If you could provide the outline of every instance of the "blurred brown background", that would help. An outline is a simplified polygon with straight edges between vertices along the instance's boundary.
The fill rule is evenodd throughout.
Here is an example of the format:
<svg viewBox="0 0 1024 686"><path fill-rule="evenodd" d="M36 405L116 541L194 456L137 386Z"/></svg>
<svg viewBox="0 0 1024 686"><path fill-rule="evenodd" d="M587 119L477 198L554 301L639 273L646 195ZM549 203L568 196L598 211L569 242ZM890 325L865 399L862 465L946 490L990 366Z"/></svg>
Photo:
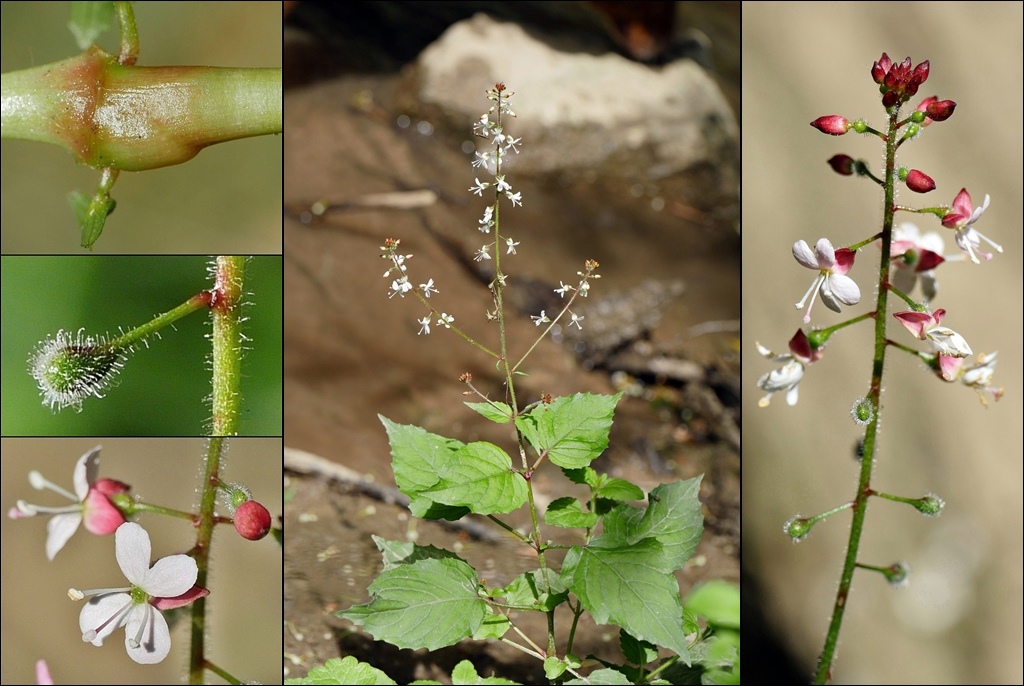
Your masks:
<svg viewBox="0 0 1024 686"><path fill-rule="evenodd" d="M941 383L912 358L892 349L888 355L879 460L873 487L913 498L934 490L948 503L942 517L928 520L904 505L872 500L860 559L877 565L907 560L912 572L909 588L891 589L880 575L858 572L842 632L834 683L1020 683L1022 678L1021 375L1021 138L1022 4L1021 3L745 3L743 9L743 319L744 333L743 568L764 592L755 603L771 621L770 632L797 655L801 674L811 675L829 620L848 534L848 512L817 525L807 540L794 547L780 529L793 514L812 515L852 498L858 469L852 450L861 432L847 416L869 380L869 325L862 324L833 337L823 359L807 371L795 408L777 395L768 409L758 409L757 378L776 366L757 355L755 340L780 353L802 321L795 307L814 275L794 262L790 250L795 240L829 237L837 247L867 238L880 229L880 192L871 182L834 174L824 162L840 151L868 161L877 174L882 152L876 140L849 134L840 138L825 137L807 124L822 114L839 114L881 125L885 118L869 69L885 50L894 61L930 59L931 73L914 102L933 93L959 103L951 120L930 126L918 140L902 147L898 163L930 173L939 187L925 198L904 190L898 201L921 207L948 203L965 186L979 205L988 192L993 204L976 227L1006 249L986 264L950 263L939 268L940 292L934 305L949 310L944 323L963 334L976 352L999 351L996 383L1006 388L1006 398L985 410L969 388ZM862 288L862 302L843 315L867 312L873 302L872 265L877 249L863 248L851 273ZM811 323L825 326L844 320L817 302ZM942 229L936 220L917 214L912 220L923 230ZM765 682L748 659L744 683ZM904 344L916 343L900 326L889 335ZM959 252L946 230L947 255Z"/></svg>

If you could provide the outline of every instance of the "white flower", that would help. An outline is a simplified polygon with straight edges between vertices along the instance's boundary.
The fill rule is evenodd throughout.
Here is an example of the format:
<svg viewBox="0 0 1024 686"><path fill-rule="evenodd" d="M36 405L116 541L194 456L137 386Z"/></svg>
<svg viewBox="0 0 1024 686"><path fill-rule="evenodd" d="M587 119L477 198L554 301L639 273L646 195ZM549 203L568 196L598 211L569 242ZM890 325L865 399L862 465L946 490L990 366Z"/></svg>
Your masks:
<svg viewBox="0 0 1024 686"><path fill-rule="evenodd" d="M917 226L906 222L894 227L891 251L893 260L892 282L894 286L904 293L910 294L920 277L925 302L934 300L938 290L938 284L934 269L948 258L943 255L944 242L940 234L936 232L921 233Z"/></svg>
<svg viewBox="0 0 1024 686"><path fill-rule="evenodd" d="M497 187L498 192L511 191L511 186L504 179L504 175L498 175L496 177Z"/></svg>
<svg viewBox="0 0 1024 686"><path fill-rule="evenodd" d="M491 184L486 182L482 182L477 178L475 178L476 186L469 188L468 190L482 197L482 191L487 189Z"/></svg>
<svg viewBox="0 0 1024 686"><path fill-rule="evenodd" d="M489 136L489 131L493 124L489 121L489 117L486 113L480 117L479 121L474 124L474 133L485 138Z"/></svg>
<svg viewBox="0 0 1024 686"><path fill-rule="evenodd" d="M454 321L454 317L449 315L446 313L442 313L439 317L437 321L437 326L443 326L446 328L450 328L450 324Z"/></svg>
<svg viewBox="0 0 1024 686"><path fill-rule="evenodd" d="M965 357L972 354L971 348L960 334L947 327L940 325L946 311L938 308L934 313L908 311L895 313L894 315L907 329L919 339L928 342L932 349L939 353L955 357Z"/></svg>
<svg viewBox="0 0 1024 686"><path fill-rule="evenodd" d="M979 355L977 362L973 365L965 369L962 378L962 382L969 387L974 388L978 393L983 405L987 405L983 393L988 391L991 395L996 402L1004 395L1004 388L992 386L996 361L996 353L994 352L989 355Z"/></svg>
<svg viewBox="0 0 1024 686"><path fill-rule="evenodd" d="M488 251L489 251L490 244L484 244L477 252L474 258L474 261L490 260L491 258Z"/></svg>
<svg viewBox="0 0 1024 686"><path fill-rule="evenodd" d="M490 205L485 208L484 217L478 221L480 231L486 233L490 233L490 229L494 226L493 214L494 210L494 206Z"/></svg>
<svg viewBox="0 0 1024 686"><path fill-rule="evenodd" d="M791 406L796 404L798 400L798 386L804 375L805 365L791 355L776 355L757 342L758 352L767 359L786 363L780 368L769 372L761 376L757 383L758 388L768 393L757 403L761 407L767 407L770 402L771 396L777 392L786 391L786 403Z"/></svg>
<svg viewBox="0 0 1024 686"><path fill-rule="evenodd" d="M506 192L506 197L513 203L513 207L517 206L522 206L521 196L521 192L512 193L510 192Z"/></svg>
<svg viewBox="0 0 1024 686"><path fill-rule="evenodd" d="M564 298L565 293L571 290L575 290L571 285L567 285L560 281L560 288L553 290L557 293Z"/></svg>
<svg viewBox="0 0 1024 686"><path fill-rule="evenodd" d="M391 286L391 292L389 295L390 298L397 294L402 296L404 299L404 294L414 288L412 284L409 281L407 276L403 276L398 279L394 280Z"/></svg>
<svg viewBox="0 0 1024 686"><path fill-rule="evenodd" d="M472 163L472 167L481 167L486 169L488 164L491 162L490 157L490 152L478 152L480 151L474 153L476 158Z"/></svg>
<svg viewBox="0 0 1024 686"><path fill-rule="evenodd" d="M979 263L978 255L987 260L992 259L992 254L980 251L980 243L983 239L999 252L1003 252L1002 247L989 239L972 227L987 209L990 203L990 197L986 194L985 199L982 206L974 208L969 193L963 188L955 198L951 208L941 220L942 224L947 227L955 230L955 239L958 246L968 255L972 262Z"/></svg>
<svg viewBox="0 0 1024 686"><path fill-rule="evenodd" d="M419 284L425 298L429 298L432 293L440 293L434 286L433 278L429 278L427 283Z"/></svg>
<svg viewBox="0 0 1024 686"><path fill-rule="evenodd" d="M515 147L520 144L522 138L516 138L508 137L508 140L506 142L506 150L511 149L518 154L519 150Z"/></svg>
<svg viewBox="0 0 1024 686"><path fill-rule="evenodd" d="M430 316L428 315L421 319L417 320L421 327L418 333L418 335L425 333L429 335L430 331Z"/></svg>
<svg viewBox="0 0 1024 686"><path fill-rule="evenodd" d="M196 561L187 555L177 554L160 559L150 568L151 543L148 533L138 524L129 522L121 525L115 533L115 554L119 566L130 583L131 587L82 591L71 589L67 594L77 601L88 595L94 595L82 609L79 620L83 640L99 647L117 628L126 627L125 646L130 657L140 664L154 664L163 660L171 650L168 626L160 611L188 604L208 594L208 590L195 587L198 571Z"/></svg>
<svg viewBox="0 0 1024 686"><path fill-rule="evenodd" d="M73 472L74 495L44 478L39 472L34 470L29 473L29 480L34 488L52 490L73 501L72 505L57 507L38 506L19 499L16 507L9 512L9 518L18 519L43 514L53 514L47 528L46 555L51 562L84 521L87 530L98 535L107 535L115 532L125 521L124 515L111 500L114 496L127 492L129 487L124 483L111 479L97 479L100 447L98 446L79 457Z"/></svg>
<svg viewBox="0 0 1024 686"><path fill-rule="evenodd" d="M551 321L546 315L544 310L542 310L539 316L531 316L531 318L534 322L536 326L540 326L543 323L547 323Z"/></svg>
<svg viewBox="0 0 1024 686"><path fill-rule="evenodd" d="M571 318L569 325L575 324L581 331L582 327L580 323L585 317L576 315L569 311Z"/></svg>
<svg viewBox="0 0 1024 686"><path fill-rule="evenodd" d="M847 248L836 250L826 238L822 238L818 242L813 253L805 241L801 240L795 243L792 250L793 256L801 265L819 272L802 299L794 306L798 309L802 309L807 301L811 300L803 319L805 323L810 322L810 313L814 296L819 293L826 307L836 312L842 312L839 304L852 305L860 301L860 289L853 280L844 274L854 265L855 252Z"/></svg>
<svg viewBox="0 0 1024 686"><path fill-rule="evenodd" d="M517 254L515 246L519 245L519 242L514 242L510 236L506 241L508 247L507 254Z"/></svg>
<svg viewBox="0 0 1024 686"><path fill-rule="evenodd" d="M758 403L758 407L767 407L770 403L771 397L776 393L785 391L787 404L793 406L798 402L798 386L804 375L807 366L821 358L823 354L822 350L812 350L808 339L802 330L798 330L788 343L790 353L778 355L756 342L758 353L771 361L784 363L782 367L762 375L757 382L758 388L768 392Z"/></svg>

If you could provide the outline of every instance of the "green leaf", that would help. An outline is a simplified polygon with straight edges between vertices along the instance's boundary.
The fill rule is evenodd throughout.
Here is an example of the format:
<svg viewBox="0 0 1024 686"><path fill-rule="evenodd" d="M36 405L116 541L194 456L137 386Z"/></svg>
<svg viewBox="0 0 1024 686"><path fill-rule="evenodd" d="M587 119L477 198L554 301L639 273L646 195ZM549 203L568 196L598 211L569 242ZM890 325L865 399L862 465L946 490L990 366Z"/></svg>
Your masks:
<svg viewBox="0 0 1024 686"><path fill-rule="evenodd" d="M658 650L657 646L647 641L638 640L623 629L620 629L620 646L626 659L634 664L642 666L652 662L658 658Z"/></svg>
<svg viewBox="0 0 1024 686"><path fill-rule="evenodd" d="M451 675L452 679L451 681L454 686L470 685L512 685L518 683L510 680L497 677L480 677L472 663L467 660L463 660L454 667ZM412 682L415 684L421 682Z"/></svg>
<svg viewBox="0 0 1024 686"><path fill-rule="evenodd" d="M567 685L618 686L629 685L633 683L624 675L614 669L603 669L593 671L584 679L574 679L562 682Z"/></svg>
<svg viewBox="0 0 1024 686"><path fill-rule="evenodd" d="M699 543L703 528L703 517L700 510L699 488L702 475L691 479L658 486L650 493L650 505L644 510L623 504L608 513L604 521L604 533L631 544L653 536L664 545L666 558L670 565L670 571L680 569L691 556Z"/></svg>
<svg viewBox="0 0 1024 686"><path fill-rule="evenodd" d="M702 662L706 670L702 677L702 684L740 684L739 647L739 633L729 630L722 630L710 639L706 656Z"/></svg>
<svg viewBox="0 0 1024 686"><path fill-rule="evenodd" d="M389 570L404 564L410 564L422 559L461 559L454 553L431 545L421 546L405 541L392 541L376 535L372 535L372 539L382 554L384 565L383 570Z"/></svg>
<svg viewBox="0 0 1024 686"><path fill-rule="evenodd" d="M495 613L491 607L487 606L488 613L478 629L472 637L475 640L500 639L511 627L511 623L507 617L499 613Z"/></svg>
<svg viewBox="0 0 1024 686"><path fill-rule="evenodd" d="M500 447L487 442L475 442L464 446L456 453L455 458L447 462L440 473L441 479L436 484L420 494L442 504L467 507L474 513L485 515L508 513L522 506L528 499L527 481L512 468L512 460Z"/></svg>
<svg viewBox="0 0 1024 686"><path fill-rule="evenodd" d="M417 426L396 424L381 415L378 415L388 434L396 483L400 491L411 497L437 484L440 479L440 474L448 462L456 459L457 453L464 444L459 441L432 434Z"/></svg>
<svg viewBox="0 0 1024 686"><path fill-rule="evenodd" d="M478 580L472 567L460 559L423 559L382 572L370 585L371 602L335 614L362 626L378 640L383 640L402 648L425 648L432 650L451 645L471 636L478 630L486 614L486 604L477 594Z"/></svg>
<svg viewBox="0 0 1024 686"><path fill-rule="evenodd" d="M447 505L436 503L426 497L417 496L410 496L409 510L415 516L427 520L438 520L455 521L461 518L470 512L469 508L463 507L454 507Z"/></svg>
<svg viewBox="0 0 1024 686"><path fill-rule="evenodd" d="M103 231L106 218L116 209L116 201L102 192L98 192L96 196L90 197L77 190L69 193L68 200L72 208L81 231L81 245L85 248L91 248Z"/></svg>
<svg viewBox="0 0 1024 686"><path fill-rule="evenodd" d="M114 16L114 3L110 1L72 1L70 5L70 16L68 27L75 39L79 49L84 50L88 49L100 35L111 28Z"/></svg>
<svg viewBox="0 0 1024 686"><path fill-rule="evenodd" d="M289 686L294 685L390 685L397 684L387 674L351 656L343 658L332 658L323 665L313 668L305 678L286 679L284 683Z"/></svg>
<svg viewBox="0 0 1024 686"><path fill-rule="evenodd" d="M562 471L569 480L573 483L595 487L599 480L599 474L591 467L587 466L579 469L562 469Z"/></svg>
<svg viewBox="0 0 1024 686"><path fill-rule="evenodd" d="M709 624L719 627L724 627L738 630L740 626L740 590L737 584L721 580L712 580L698 585L691 589L684 600L684 604L688 610L707 618Z"/></svg>
<svg viewBox="0 0 1024 686"><path fill-rule="evenodd" d="M511 420L513 412L510 406L503 402L487 402L479 403L465 402L466 405L483 416L492 421L501 424L507 423Z"/></svg>
<svg viewBox="0 0 1024 686"><path fill-rule="evenodd" d="M579 393L569 397L559 397L549 404L536 405L528 414L518 416L514 422L538 453L547 452L550 460L558 466L570 469L585 467L606 449L615 406L621 397L621 393L611 396Z"/></svg>
<svg viewBox="0 0 1024 686"><path fill-rule="evenodd" d="M566 528L584 528L593 527L598 521L597 514L584 511L582 505L577 499L570 497L565 497L554 500L548 507L544 515L545 524Z"/></svg>
<svg viewBox="0 0 1024 686"><path fill-rule="evenodd" d="M510 607L525 608L531 608L545 612L553 609L568 599L568 593L565 584L555 571L549 568L542 570L532 570L519 575L507 586L499 590L501 596ZM547 584L543 583L546 577Z"/></svg>
<svg viewBox="0 0 1024 686"><path fill-rule="evenodd" d="M619 501L632 500L644 500L644 495L643 490L638 486L626 480L619 478L611 478L597 488L596 495L602 498Z"/></svg>
<svg viewBox="0 0 1024 686"><path fill-rule="evenodd" d="M602 545L615 542L600 535L587 547L575 546L567 553L561 573L562 578L598 624L614 623L638 639L648 641L675 651L684 662L690 662L682 621L682 608L676 578L665 570L665 554L661 543L651 537L633 545Z"/></svg>
<svg viewBox="0 0 1024 686"><path fill-rule="evenodd" d="M551 682L561 676L569 666L557 657L546 657L543 663L543 666L546 678Z"/></svg>

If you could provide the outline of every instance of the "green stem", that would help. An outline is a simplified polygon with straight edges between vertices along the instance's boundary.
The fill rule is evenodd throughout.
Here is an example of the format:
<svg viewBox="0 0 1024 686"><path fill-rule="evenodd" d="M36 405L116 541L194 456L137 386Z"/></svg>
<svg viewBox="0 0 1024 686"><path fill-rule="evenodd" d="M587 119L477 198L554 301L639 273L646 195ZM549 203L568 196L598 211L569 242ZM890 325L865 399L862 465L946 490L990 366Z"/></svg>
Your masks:
<svg viewBox="0 0 1024 686"><path fill-rule="evenodd" d="M148 336L196 311L210 306L210 292L204 291L192 297L185 302L169 311L157 316L152 320L110 341L107 346L111 348L127 348L136 343L140 342Z"/></svg>
<svg viewBox="0 0 1024 686"><path fill-rule="evenodd" d="M0 131L2 137L55 144L68 150L81 163L97 168L111 167L131 172L186 162L208 145L253 136L282 132L282 70L181 66L143 67L120 63L118 58L95 46L74 58L3 74Z"/></svg>
<svg viewBox="0 0 1024 686"><path fill-rule="evenodd" d="M239 684L243 683L241 680L235 677L225 670L209 660L205 660L205 667L225 680L229 684Z"/></svg>
<svg viewBox="0 0 1024 686"><path fill-rule="evenodd" d="M219 476L221 460L226 449L225 438L213 437L209 441L205 463L196 542L193 553L198 569L196 585L203 588L207 587L210 547L215 521L214 513L218 488L220 481ZM206 598L202 598L191 604L192 610L189 672L189 684L202 684L206 662L204 655L205 649L205 606Z"/></svg>
<svg viewBox="0 0 1024 686"><path fill-rule="evenodd" d="M242 336L240 328L243 292L245 258L236 256L217 256L215 263L215 284L210 305L213 317L212 436L228 436L237 434L240 399Z"/></svg>
<svg viewBox="0 0 1024 686"><path fill-rule="evenodd" d="M194 513L143 502L138 502L132 504L131 511L132 515L143 513L158 514L183 519L192 520L196 519Z"/></svg>
<svg viewBox="0 0 1024 686"><path fill-rule="evenodd" d="M835 600L832 617L817 667L814 684L823 684L829 682L845 609L849 597L867 510L872 472L875 462L881 407L880 399L886 350L887 305L893 220L894 214L896 136L900 106L895 106L889 113L888 134L886 138L886 156L884 209L877 291L874 351L871 380L867 398L874 408L873 417L866 429L857 492L854 500L852 521L846 555Z"/></svg>
<svg viewBox="0 0 1024 686"><path fill-rule="evenodd" d="M139 41L132 3L125 1L114 2L120 29L120 40L121 48L119 58L120 64L131 65L136 63L139 52Z"/></svg>

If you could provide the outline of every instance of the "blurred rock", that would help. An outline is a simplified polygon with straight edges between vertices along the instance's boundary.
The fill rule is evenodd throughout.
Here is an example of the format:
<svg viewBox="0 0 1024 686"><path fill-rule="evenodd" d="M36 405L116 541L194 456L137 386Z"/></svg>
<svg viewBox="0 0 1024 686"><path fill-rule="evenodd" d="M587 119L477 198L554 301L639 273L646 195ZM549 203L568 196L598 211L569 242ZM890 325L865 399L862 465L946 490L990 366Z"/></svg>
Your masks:
<svg viewBox="0 0 1024 686"><path fill-rule="evenodd" d="M512 128L515 136L530 142L521 154L508 157L509 168L521 172L543 173L584 167L618 175L658 179L698 168L714 168L721 193L735 193L738 180L738 125L719 87L696 62L680 59L657 69L602 50L585 35L548 35L481 14L452 26L420 55L415 70L419 100L438 106L453 123L479 118L482 83L504 82L511 91L523 91L514 101L516 114L521 115Z"/></svg>

